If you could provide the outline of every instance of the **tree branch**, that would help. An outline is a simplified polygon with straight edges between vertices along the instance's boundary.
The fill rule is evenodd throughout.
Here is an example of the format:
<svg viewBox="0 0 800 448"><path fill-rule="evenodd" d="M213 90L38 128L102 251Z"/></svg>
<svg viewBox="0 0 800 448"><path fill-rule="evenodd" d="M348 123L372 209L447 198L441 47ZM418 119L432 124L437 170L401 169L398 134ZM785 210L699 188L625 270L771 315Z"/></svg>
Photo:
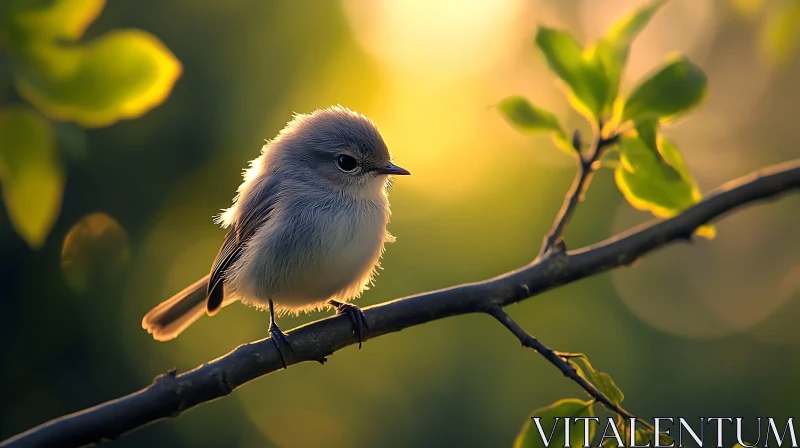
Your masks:
<svg viewBox="0 0 800 448"><path fill-rule="evenodd" d="M567 377L574 381L582 388L596 401L600 403L613 412L628 420L634 419L652 430L652 426L645 421L636 417L616 403L612 401L592 384L580 375L574 365L563 358L571 355L552 350L532 335L528 333L511 318L501 307L497 306L490 309L488 313L502 324L519 339L523 346L533 349L544 357Z"/></svg>
<svg viewBox="0 0 800 448"><path fill-rule="evenodd" d="M367 337L372 338L428 322L460 314L485 312L514 303L562 285L630 263L645 254L673 242L688 240L696 228L749 203L800 189L800 159L764 169L729 183L710 193L699 203L670 219L648 223L588 247L540 258L521 268L485 281L465 284L395 300L363 309L370 330ZM135 393L50 421L0 443L0 447L60 446L73 447L114 439L127 432L163 418L173 417L199 404L225 396L248 381L283 368L280 357L272 341L268 338L241 346L226 355L180 375L172 372L158 376L151 385ZM346 316L335 316L307 324L288 332L295 355L289 364L318 360L358 341Z"/></svg>
<svg viewBox="0 0 800 448"><path fill-rule="evenodd" d="M562 238L564 232L578 204L584 200L585 192L590 184L594 172L599 166L598 162L602 156L604 149L616 142L616 135L607 139L602 139L599 131L595 132L591 145L585 156L580 151L580 137L576 130L576 135L574 143L577 155L578 171L571 187L567 194L551 229L545 238L539 253L540 257L546 255L555 248L560 247L561 251L565 250Z"/></svg>

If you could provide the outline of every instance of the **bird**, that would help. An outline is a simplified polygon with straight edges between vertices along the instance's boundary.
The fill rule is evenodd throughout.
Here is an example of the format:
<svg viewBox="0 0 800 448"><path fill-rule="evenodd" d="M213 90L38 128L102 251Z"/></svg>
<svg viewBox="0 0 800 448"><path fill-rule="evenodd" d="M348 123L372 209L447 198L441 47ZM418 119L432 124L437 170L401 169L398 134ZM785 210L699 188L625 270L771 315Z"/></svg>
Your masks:
<svg viewBox="0 0 800 448"><path fill-rule="evenodd" d="M204 314L213 315L227 305L238 301L258 309L269 309L269 333L286 368L284 351L292 348L289 340L276 323L276 314L308 312L330 306L349 316L361 348L364 330L368 330L365 317L358 307L350 303L373 283L386 244L396 240L386 229L391 215L388 196L393 176L410 175L409 171L394 164L387 146L374 122L366 116L338 104L306 114L295 114L275 138L266 142L257 158L251 161L230 207L223 210L215 219L227 232L209 273L151 310L143 318L141 326L160 342L173 339Z"/></svg>

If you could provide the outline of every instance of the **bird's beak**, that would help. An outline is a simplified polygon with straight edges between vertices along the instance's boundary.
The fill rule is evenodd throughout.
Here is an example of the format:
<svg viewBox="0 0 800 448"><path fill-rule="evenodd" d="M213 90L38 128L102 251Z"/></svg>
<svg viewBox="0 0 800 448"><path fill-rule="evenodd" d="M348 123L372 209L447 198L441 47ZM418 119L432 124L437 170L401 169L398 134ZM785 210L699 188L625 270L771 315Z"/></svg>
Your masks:
<svg viewBox="0 0 800 448"><path fill-rule="evenodd" d="M396 165L390 163L384 167L377 168L375 171L380 174L395 175L410 175L411 173L405 169Z"/></svg>

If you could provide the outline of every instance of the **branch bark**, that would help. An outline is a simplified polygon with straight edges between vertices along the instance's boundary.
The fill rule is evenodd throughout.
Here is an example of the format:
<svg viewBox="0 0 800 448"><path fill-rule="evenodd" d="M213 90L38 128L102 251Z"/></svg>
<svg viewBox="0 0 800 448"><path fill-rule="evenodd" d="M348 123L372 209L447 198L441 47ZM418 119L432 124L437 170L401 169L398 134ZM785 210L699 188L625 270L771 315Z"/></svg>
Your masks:
<svg viewBox="0 0 800 448"><path fill-rule="evenodd" d="M455 315L491 311L574 281L631 263L643 255L673 242L689 240L695 229L744 205L800 189L800 159L761 170L729 183L710 193L701 202L670 219L645 224L588 247L568 252L553 252L551 256L540 257L523 267L488 280L460 285L395 300L363 309L370 330L367 339ZM150 386L126 396L45 423L0 443L0 447L35 447L46 446L75 447L114 439L127 432L164 418L173 417L199 404L225 396L248 381L283 368L279 354L271 340L267 339L240 346L228 354L180 375L172 371L157 377ZM358 341L346 316L335 316L307 324L288 332L295 355L288 363L293 364L305 361L316 361Z"/></svg>
<svg viewBox="0 0 800 448"><path fill-rule="evenodd" d="M583 201L585 193L590 183L598 162L602 156L604 149L616 142L616 136L608 139L602 139L599 132L595 133L586 156L580 152L580 138L576 130L576 158L578 166L578 171L571 187L567 194L551 229L545 238L539 253L540 258L556 248L564 249L563 240L563 234L578 204Z"/></svg>

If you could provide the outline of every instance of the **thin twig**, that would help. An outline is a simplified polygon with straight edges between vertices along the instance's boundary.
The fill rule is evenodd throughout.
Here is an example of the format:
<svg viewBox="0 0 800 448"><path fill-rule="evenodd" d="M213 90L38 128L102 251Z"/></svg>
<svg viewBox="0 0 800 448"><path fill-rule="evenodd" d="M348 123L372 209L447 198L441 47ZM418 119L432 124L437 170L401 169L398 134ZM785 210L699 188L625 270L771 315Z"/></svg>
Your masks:
<svg viewBox="0 0 800 448"><path fill-rule="evenodd" d="M607 139L602 139L600 133L596 131L593 136L592 143L585 156L576 148L576 158L578 166L578 171L571 187L566 195L563 203L548 234L544 239L539 253L540 257L550 254L555 249L562 251L566 249L562 239L565 230L578 204L584 200L585 193L590 183L594 172L599 166L598 162L602 156L604 149L616 142L617 137L613 136Z"/></svg>
<svg viewBox="0 0 800 448"><path fill-rule="evenodd" d="M588 247L538 259L523 267L488 280L455 286L399 299L363 309L370 331L367 339L456 315L487 311L496 306L506 306L568 283L629 264L644 255L674 242L686 241L696 228L745 205L800 189L800 159L758 171L723 186L707 195L702 201L670 219L653 221ZM164 418L173 417L200 404L228 395L236 388L258 377L283 369L278 351L270 338L240 346L228 354L180 375L172 372L159 376L150 386L126 396L45 423L0 443L0 447L38 447L42 446L75 447L114 439L127 432ZM288 364L318 360L358 341L347 316L336 316L319 320L287 332L296 356Z"/></svg>
<svg viewBox="0 0 800 448"><path fill-rule="evenodd" d="M531 348L540 354L563 373L567 377L579 385L591 397L611 411L627 419L634 419L652 430L652 426L645 421L635 416L611 400L591 383L579 374L574 365L567 361L563 357L578 357L583 355L554 351L519 326L500 306L494 306L486 312L496 319L518 338L524 347Z"/></svg>

